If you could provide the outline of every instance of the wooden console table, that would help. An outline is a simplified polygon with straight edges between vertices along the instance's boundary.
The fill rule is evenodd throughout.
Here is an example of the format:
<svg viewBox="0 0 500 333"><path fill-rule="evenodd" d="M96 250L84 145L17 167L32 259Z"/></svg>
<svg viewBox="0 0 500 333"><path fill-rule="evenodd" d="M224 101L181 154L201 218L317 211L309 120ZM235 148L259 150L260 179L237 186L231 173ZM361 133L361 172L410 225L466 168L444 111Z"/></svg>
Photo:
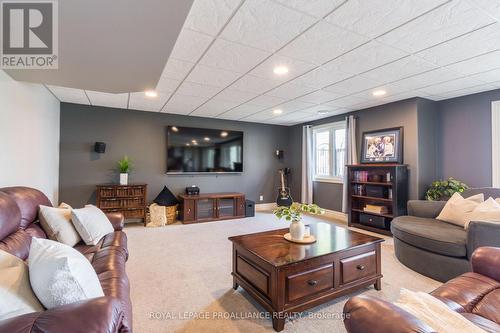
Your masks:
<svg viewBox="0 0 500 333"><path fill-rule="evenodd" d="M97 185L97 201L96 199L97 206L105 212L121 212L125 218L131 219L136 218L145 219L146 213L146 204L147 184L141 184L120 185L112 184L106 184L104 185Z"/></svg>
<svg viewBox="0 0 500 333"><path fill-rule="evenodd" d="M180 195L179 197L181 202L180 215L180 220L184 223L194 223L228 219L240 218L245 217L245 195L242 193L211 193L196 195Z"/></svg>

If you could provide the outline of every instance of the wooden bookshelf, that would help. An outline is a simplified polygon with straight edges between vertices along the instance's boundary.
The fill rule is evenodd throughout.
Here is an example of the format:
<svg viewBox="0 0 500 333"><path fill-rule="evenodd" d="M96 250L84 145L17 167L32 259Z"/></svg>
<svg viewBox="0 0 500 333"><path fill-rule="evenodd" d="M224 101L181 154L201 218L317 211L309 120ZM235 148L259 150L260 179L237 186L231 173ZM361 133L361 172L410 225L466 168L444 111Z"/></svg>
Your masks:
<svg viewBox="0 0 500 333"><path fill-rule="evenodd" d="M348 188L349 207L348 222L349 226L358 228L387 235L391 235L390 228L390 223L394 217L406 214L406 206L408 198L408 174L407 165L395 164L362 164L358 165L348 165L348 172L349 181ZM364 210L367 205L384 206L386 210L382 212L368 211Z"/></svg>

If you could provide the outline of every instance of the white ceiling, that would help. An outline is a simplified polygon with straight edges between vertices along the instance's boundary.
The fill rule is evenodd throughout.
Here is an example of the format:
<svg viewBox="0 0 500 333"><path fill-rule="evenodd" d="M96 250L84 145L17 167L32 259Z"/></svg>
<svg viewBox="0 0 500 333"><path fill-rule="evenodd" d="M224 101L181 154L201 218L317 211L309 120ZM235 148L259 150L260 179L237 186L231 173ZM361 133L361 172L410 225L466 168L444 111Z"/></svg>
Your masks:
<svg viewBox="0 0 500 333"><path fill-rule="evenodd" d="M495 0L276 0L195 0L157 86L159 97L150 99L141 92L119 95L47 86L61 101L178 114L286 125L295 124L417 96L438 100L500 88L500 2ZM278 65L289 66L289 73L280 77L273 73L273 68ZM373 97L372 92L378 89L387 90L384 97ZM279 116L272 112L279 107L283 111ZM329 109L328 115L317 113Z"/></svg>

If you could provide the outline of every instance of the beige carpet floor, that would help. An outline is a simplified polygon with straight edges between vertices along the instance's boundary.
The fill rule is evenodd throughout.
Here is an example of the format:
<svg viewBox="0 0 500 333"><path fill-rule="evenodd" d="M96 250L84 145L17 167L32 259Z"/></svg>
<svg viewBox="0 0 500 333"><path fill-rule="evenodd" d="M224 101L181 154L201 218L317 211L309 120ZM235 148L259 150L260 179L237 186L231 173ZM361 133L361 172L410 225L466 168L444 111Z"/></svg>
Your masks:
<svg viewBox="0 0 500 333"><path fill-rule="evenodd" d="M232 290L231 264L231 242L226 238L235 235L287 227L286 222L279 222L271 213L257 213L254 218L206 223L194 225L173 225L161 228L145 228L141 225L131 224L126 227L130 257L127 266L127 270L131 284L131 293L134 315L134 332L140 333L187 332L273 332L271 320L265 318L265 313L262 307L252 300L246 292L240 288L236 291ZM372 287L364 289L356 293L374 295L387 300L396 300L401 288L429 292L441 284L410 270L398 262L394 255L392 239L387 237L382 246L382 291L377 291ZM342 314L343 305L349 297L342 297L306 312L302 317L286 323L284 332L345 332L342 321L334 316ZM307 216L304 222L311 223L326 220ZM345 225L340 222L328 222Z"/></svg>

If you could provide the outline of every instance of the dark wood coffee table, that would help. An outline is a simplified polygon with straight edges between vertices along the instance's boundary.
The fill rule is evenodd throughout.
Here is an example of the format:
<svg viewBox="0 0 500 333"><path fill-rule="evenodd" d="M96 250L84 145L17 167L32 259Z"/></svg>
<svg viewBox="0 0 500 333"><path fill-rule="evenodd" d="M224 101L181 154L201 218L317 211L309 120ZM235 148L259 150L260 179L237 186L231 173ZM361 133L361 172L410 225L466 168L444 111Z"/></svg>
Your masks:
<svg viewBox="0 0 500 333"><path fill-rule="evenodd" d="M289 229L283 229L231 237L229 239L233 244L233 288L242 287L267 310L272 314L273 327L277 331L283 330L286 317L296 312L300 312L372 284L377 290L381 290L381 243L383 239L350 230L327 223L310 224L311 232L317 239L315 243L307 245L292 243L282 237Z"/></svg>

